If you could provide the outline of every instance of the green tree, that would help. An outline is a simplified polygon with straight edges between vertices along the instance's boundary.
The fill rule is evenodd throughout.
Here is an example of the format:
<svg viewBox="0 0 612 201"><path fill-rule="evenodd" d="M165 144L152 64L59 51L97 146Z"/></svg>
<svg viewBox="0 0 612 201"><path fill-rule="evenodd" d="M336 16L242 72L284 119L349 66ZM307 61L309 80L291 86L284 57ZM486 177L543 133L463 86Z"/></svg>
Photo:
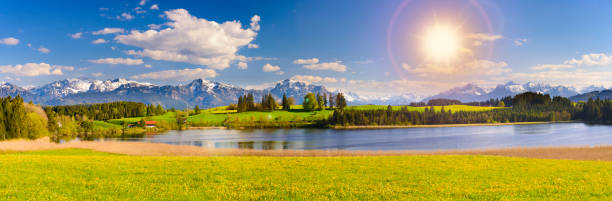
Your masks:
<svg viewBox="0 0 612 201"><path fill-rule="evenodd" d="M194 109L194 113L197 115L198 114L200 114L200 109L198 105L196 105Z"/></svg>
<svg viewBox="0 0 612 201"><path fill-rule="evenodd" d="M303 103L303 109L307 111L314 111L317 105L317 100L315 96L316 95L312 93L308 93L304 98Z"/></svg>

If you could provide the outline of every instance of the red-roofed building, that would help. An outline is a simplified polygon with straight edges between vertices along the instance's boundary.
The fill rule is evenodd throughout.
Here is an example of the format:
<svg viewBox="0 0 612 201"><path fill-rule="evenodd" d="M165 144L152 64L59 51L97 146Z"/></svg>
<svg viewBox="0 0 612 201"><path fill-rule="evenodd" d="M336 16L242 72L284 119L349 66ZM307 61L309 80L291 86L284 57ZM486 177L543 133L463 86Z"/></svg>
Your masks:
<svg viewBox="0 0 612 201"><path fill-rule="evenodd" d="M155 128L156 126L156 121L145 121L145 127L148 128Z"/></svg>

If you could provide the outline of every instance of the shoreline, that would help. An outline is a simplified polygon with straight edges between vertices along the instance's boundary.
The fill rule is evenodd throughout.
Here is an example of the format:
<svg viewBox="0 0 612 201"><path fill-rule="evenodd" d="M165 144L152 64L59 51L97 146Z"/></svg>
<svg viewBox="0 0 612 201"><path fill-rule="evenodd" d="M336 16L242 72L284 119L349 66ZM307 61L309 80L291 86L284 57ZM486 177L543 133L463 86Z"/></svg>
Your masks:
<svg viewBox="0 0 612 201"><path fill-rule="evenodd" d="M141 142L92 141L78 141L61 144L50 142L48 137L44 137L36 140L12 140L0 142L0 153L5 152L18 151L16 152L62 149L89 149L95 151L136 156L260 156L283 157L325 157L348 156L415 156L438 155L479 155L553 159L586 160L591 160L612 161L612 145L590 146L569 146L547 147L517 147L497 148L475 149L453 150L435 150L429 151L411 150L389 151L360 151L338 150L264 150L242 149L209 148L187 145L174 145L157 143Z"/></svg>
<svg viewBox="0 0 612 201"><path fill-rule="evenodd" d="M540 124L563 123L571 123L574 121L555 121L553 122L522 122L500 123L484 123L462 124L442 124L420 125L371 125L349 126L335 126L330 128L335 129L378 129L399 128L430 128L453 127L459 127L482 126L495 126L518 125L523 125Z"/></svg>

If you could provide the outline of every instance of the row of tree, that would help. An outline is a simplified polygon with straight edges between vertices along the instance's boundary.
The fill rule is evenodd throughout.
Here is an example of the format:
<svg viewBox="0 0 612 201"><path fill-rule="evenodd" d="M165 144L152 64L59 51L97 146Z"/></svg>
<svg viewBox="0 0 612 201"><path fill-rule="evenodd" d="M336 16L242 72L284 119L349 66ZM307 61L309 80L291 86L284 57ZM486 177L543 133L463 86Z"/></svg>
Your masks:
<svg viewBox="0 0 612 201"><path fill-rule="evenodd" d="M48 114L51 111L55 112L57 115L77 117L80 116L86 116L90 119L97 120L105 120L122 118L152 116L164 114L165 112L164 108L160 105L155 106L151 104L148 105L143 103L131 102L112 102L110 103L86 104L79 105L57 106L50 106L45 108Z"/></svg>
<svg viewBox="0 0 612 201"><path fill-rule="evenodd" d="M308 93L304 98L302 104L304 110L309 111L321 110L328 109L332 109L335 107L342 109L347 106L346 100L343 94L339 93L335 95L329 94L320 94ZM278 109L278 104L273 95L269 93L263 96L260 103L255 103L253 94L249 93L249 94L238 97L238 102L236 105L232 105L231 108L235 108L238 112L257 111L272 111ZM288 97L284 93L280 105L282 109L287 111L291 109L291 105L295 104L295 101L293 97Z"/></svg>
<svg viewBox="0 0 612 201"><path fill-rule="evenodd" d="M339 93L335 95L329 94L328 95L324 94L319 94L315 95L314 93L308 93L304 98L302 105L303 105L304 110L309 111L319 110L323 110L327 108L332 109L335 107L339 109L339 110L343 110L347 105L346 99L342 93Z"/></svg>
<svg viewBox="0 0 612 201"><path fill-rule="evenodd" d="M490 100L490 103L496 103L503 106L507 102L511 104L512 109L495 109L488 111L445 111L443 106L440 112L436 112L433 107L425 108L425 112L412 111L403 106L400 110L395 110L390 106L385 110L336 110L329 120L329 124L334 125L412 125L435 124L452 124L475 123L506 122L547 121L583 120L590 121L612 123L612 103L609 101L596 101L590 100L582 106L580 105L575 106L569 99L562 97L554 97L552 98L548 95L530 92L526 92L509 98L507 97L500 100ZM427 103L434 105L445 105L457 102L447 99L435 99Z"/></svg>

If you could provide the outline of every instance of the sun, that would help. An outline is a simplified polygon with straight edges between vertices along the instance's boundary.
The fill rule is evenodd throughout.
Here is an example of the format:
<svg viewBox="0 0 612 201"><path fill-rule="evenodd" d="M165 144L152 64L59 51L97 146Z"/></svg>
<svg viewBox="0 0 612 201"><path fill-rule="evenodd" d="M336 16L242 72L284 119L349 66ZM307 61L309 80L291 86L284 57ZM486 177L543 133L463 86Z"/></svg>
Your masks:
<svg viewBox="0 0 612 201"><path fill-rule="evenodd" d="M457 56L461 48L460 46L461 42L459 34L457 29L448 26L436 24L428 29L425 33L422 38L423 45L423 49L427 56L432 59L436 61L449 61Z"/></svg>

